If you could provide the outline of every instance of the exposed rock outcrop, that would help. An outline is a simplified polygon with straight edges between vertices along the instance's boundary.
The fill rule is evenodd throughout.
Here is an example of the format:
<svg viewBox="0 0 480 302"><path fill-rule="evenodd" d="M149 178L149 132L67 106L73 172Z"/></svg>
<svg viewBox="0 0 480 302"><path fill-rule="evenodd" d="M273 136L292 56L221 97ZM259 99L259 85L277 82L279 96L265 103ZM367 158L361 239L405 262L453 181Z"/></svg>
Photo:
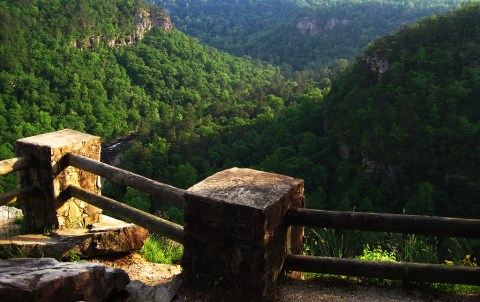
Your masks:
<svg viewBox="0 0 480 302"><path fill-rule="evenodd" d="M163 11L156 9L141 9L136 12L135 17L135 22L136 32L133 38L137 41L142 39L147 31L151 30L153 28L157 28L159 27L166 31L172 30L172 24L169 18ZM132 37L129 38L132 40Z"/></svg>
<svg viewBox="0 0 480 302"><path fill-rule="evenodd" d="M383 180L391 183L395 183L397 176L400 171L400 167L396 165L387 164L383 162L369 158L362 152L360 152L358 146L343 144L339 145L339 154L342 162L357 162L361 160L362 165L364 169L364 173L365 177L381 176Z"/></svg>
<svg viewBox="0 0 480 302"><path fill-rule="evenodd" d="M301 17L297 20L296 27L302 34L312 34L312 35L325 33L328 31L332 30L337 26L341 24L344 25L349 23L350 21L346 19L331 18L324 20L318 20L314 18L308 17Z"/></svg>
<svg viewBox="0 0 480 302"><path fill-rule="evenodd" d="M324 28L330 30L334 29L337 25L341 24L344 25L349 23L349 20L345 19L344 19L331 18L327 20L325 26L324 24Z"/></svg>
<svg viewBox="0 0 480 302"><path fill-rule="evenodd" d="M378 77L379 77L387 72L390 66L390 64L388 61L387 56L388 50L384 50L378 49L372 55L368 56L365 58L365 62L370 66L370 70Z"/></svg>
<svg viewBox="0 0 480 302"><path fill-rule="evenodd" d="M127 291L129 292L129 296L126 302L142 302L146 301L165 302L170 302L174 300L177 296L176 292L164 286L153 286L147 285L140 281L136 280L130 283L127 287Z"/></svg>
<svg viewBox="0 0 480 302"><path fill-rule="evenodd" d="M135 32L128 34L123 37L119 37L111 39L101 36L93 36L78 40L72 41L72 46L82 49L87 48L93 48L96 43L103 42L110 48L120 47L136 43L142 40L146 33L152 29L157 28L161 28L166 31L169 31L173 29L173 25L168 15L161 9L157 7L149 6L150 7L141 8L136 11L134 22Z"/></svg>
<svg viewBox="0 0 480 302"><path fill-rule="evenodd" d="M317 26L317 20L313 18L307 17L302 17L297 20L296 28L303 34L316 34L320 31L319 30Z"/></svg>
<svg viewBox="0 0 480 302"><path fill-rule="evenodd" d="M26 258L0 261L0 301L8 301L12 302L19 301L88 301L92 302L99 301L104 301L116 293L123 291L130 281L127 273L120 269L108 268L100 264L83 262L67 263L63 263L51 258L32 259Z"/></svg>
<svg viewBox="0 0 480 302"><path fill-rule="evenodd" d="M362 165L364 166L366 176L372 176L376 175L378 176L382 176L384 180L393 183L395 183L397 176L399 172L399 166L390 165L377 161L370 159L364 156L362 161Z"/></svg>

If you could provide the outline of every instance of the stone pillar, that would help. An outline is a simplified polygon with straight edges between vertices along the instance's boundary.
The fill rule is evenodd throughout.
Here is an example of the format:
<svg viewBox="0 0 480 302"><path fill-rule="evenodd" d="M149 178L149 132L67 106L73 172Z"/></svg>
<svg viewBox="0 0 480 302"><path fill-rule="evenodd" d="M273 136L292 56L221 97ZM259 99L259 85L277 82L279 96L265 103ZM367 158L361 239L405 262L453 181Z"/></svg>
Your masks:
<svg viewBox="0 0 480 302"><path fill-rule="evenodd" d="M20 172L20 181L21 187L36 186L42 194L22 202L22 209L29 232L41 233L47 230L61 228L80 228L92 223L101 222L101 209L94 207L79 200L65 196L64 190L71 184L78 185L100 195L100 177L67 165L63 157L69 153L79 154L95 160L100 160L101 144L101 139L98 137L67 129L59 131L21 139L16 142L16 150L17 156L29 156L36 159L37 166Z"/></svg>
<svg viewBox="0 0 480 302"><path fill-rule="evenodd" d="M281 175L247 169L232 168L215 174L187 190L184 207L184 222L185 238L182 265L185 271L209 276L217 280L221 278L240 290L260 296L268 295L273 288L277 279L282 274L284 261L288 253L293 252L298 253L302 247L303 227L289 227L283 223L285 212L291 207L304 207L303 186L305 181Z"/></svg>

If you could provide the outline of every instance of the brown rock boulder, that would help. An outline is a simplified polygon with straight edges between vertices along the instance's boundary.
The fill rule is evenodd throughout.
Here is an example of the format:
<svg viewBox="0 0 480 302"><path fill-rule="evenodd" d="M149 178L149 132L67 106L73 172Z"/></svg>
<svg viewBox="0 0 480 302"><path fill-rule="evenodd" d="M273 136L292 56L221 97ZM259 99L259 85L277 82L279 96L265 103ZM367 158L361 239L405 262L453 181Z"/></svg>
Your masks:
<svg viewBox="0 0 480 302"><path fill-rule="evenodd" d="M104 222L98 224L94 224L89 227L88 231L80 229L67 229L55 231L55 235L59 236L61 242L71 241L75 247L68 252L76 254L81 258L87 258L128 252L136 250L140 250L143 246L149 234L148 230L134 224L126 223L104 215Z"/></svg>

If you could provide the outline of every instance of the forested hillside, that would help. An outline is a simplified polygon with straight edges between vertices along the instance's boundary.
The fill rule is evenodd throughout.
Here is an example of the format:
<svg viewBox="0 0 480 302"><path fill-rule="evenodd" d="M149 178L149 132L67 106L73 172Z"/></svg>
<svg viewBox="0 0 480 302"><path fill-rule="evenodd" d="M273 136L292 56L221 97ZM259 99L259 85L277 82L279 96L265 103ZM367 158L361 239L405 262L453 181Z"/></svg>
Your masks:
<svg viewBox="0 0 480 302"><path fill-rule="evenodd" d="M344 73L335 81L331 93L327 80L293 94L284 101L271 96L266 98L271 108L282 109L276 114L262 114L253 119L242 120L236 117L237 122L210 132L198 140L189 140L181 144L171 144L160 165L153 167L159 161L153 154L155 149L147 137L127 152L125 165L142 173L151 170L161 174L160 179L185 187L219 170L233 166L252 167L305 179L308 206L329 209L424 214L465 217L479 217L480 209L475 200L479 189L480 163L475 151L478 147L475 139L479 134L477 96L479 92L479 73L478 28L480 12L479 4L471 4L454 13L428 18L416 24L404 27L401 31L378 40ZM143 172L134 161L146 154L152 164Z"/></svg>
<svg viewBox="0 0 480 302"><path fill-rule="evenodd" d="M480 4L471 4L454 13L429 18L376 41L354 64L333 83L331 92L327 81L308 86L303 92L293 94L283 101L271 96L267 98L271 107L282 109L276 114L264 114L211 131L199 140L169 145L160 162L154 153L155 149L147 137L127 152L125 166L143 173L151 169L161 174L160 178L181 187L185 187L217 171L235 166L252 167L305 179L307 202L309 207L327 209L422 214L463 217L479 217L480 209L476 199L480 187L476 138L479 134L477 95L479 91L479 44ZM152 164L143 170L134 163L145 154Z"/></svg>
<svg viewBox="0 0 480 302"><path fill-rule="evenodd" d="M125 0L93 1L80 0L38 1L19 1L1 0L0 8L0 158L14 157L13 145L16 139L58 129L69 128L102 136L106 141L134 131L151 138L146 144L161 146L154 152L161 152L160 147L192 140L197 140L223 126L242 122L261 114L270 114L281 109L283 102L279 97L288 97L295 85L284 80L278 68L247 59L241 59L202 45L178 31L154 28L137 44L139 22L155 20L139 20L139 14L167 18L161 10L142 1ZM9 191L14 185L13 176L0 178L0 191ZM140 157L138 166L151 165L147 158ZM152 177L162 176L152 172L145 175ZM174 167L171 173L175 174L178 167Z"/></svg>
<svg viewBox="0 0 480 302"><path fill-rule="evenodd" d="M480 90L480 4L471 4L454 13L443 16L430 17L417 24L402 29L399 33L377 40L335 84L326 101L326 123L329 136L334 138L342 153L343 179L334 185L335 194L343 196L352 207L356 204L358 196L368 197L375 208L387 200L390 210L414 213L476 217L480 216L480 206L477 201L480 188L480 162L478 138L480 134L480 105L478 97Z"/></svg>
<svg viewBox="0 0 480 302"><path fill-rule="evenodd" d="M137 140L124 156L123 167L146 176L184 188L217 171L234 166L253 167L305 179L309 206L329 209L379 211L433 214L452 216L478 216L480 210L475 202L479 176L476 138L479 130L476 97L479 91L478 5L471 4L454 13L429 18L376 41L351 67L336 80L330 93L330 80L312 77L313 73L298 73L290 80L286 80L278 68L245 58L237 58L206 46L176 30L152 29L139 43L111 46L109 39L122 39L135 31L139 12L146 9L152 12L159 10L140 1L56 1L17 2L5 0L1 2L0 51L0 112L0 155L4 158L14 157L13 142L18 138L63 128L71 128L102 136L107 140L134 132L138 134ZM150 210L158 208L160 203L141 194L107 185L104 192L122 200L136 200ZM12 188L11 179L2 178L2 191ZM71 16L77 26L67 26L64 15ZM107 19L118 20L108 24L99 21ZM77 41L87 41L80 46Z"/></svg>
<svg viewBox="0 0 480 302"><path fill-rule="evenodd" d="M419 18L440 13L459 6L465 0L441 0L437 1L415 0L406 1L392 0L332 0L328 1L318 0L196 0L148 0L168 9L176 26L182 31L197 38L202 42L238 56L248 55L254 58L268 61L276 65L283 66L285 70L321 69L328 66L335 71L344 67L346 60L350 60L361 52L370 42L381 36L399 29L405 24L414 24Z"/></svg>

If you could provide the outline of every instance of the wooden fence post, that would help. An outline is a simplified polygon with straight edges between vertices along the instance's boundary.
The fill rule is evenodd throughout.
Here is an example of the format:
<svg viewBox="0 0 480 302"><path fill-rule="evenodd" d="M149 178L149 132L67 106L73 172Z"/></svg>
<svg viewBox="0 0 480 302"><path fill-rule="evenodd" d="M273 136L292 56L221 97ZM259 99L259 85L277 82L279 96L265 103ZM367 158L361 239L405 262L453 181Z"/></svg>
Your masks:
<svg viewBox="0 0 480 302"><path fill-rule="evenodd" d="M16 150L17 156L27 156L33 158L37 164L33 167L20 172L20 183L22 188L36 187L41 193L22 202L22 209L29 232L42 233L47 229L58 228L80 228L92 223L101 222L101 210L75 198L70 198L64 193L69 184L76 185L95 193L100 193L100 177L67 165L64 156L69 153L79 154L95 160L100 160L101 144L101 138L68 129L58 131L21 139L16 142Z"/></svg>
<svg viewBox="0 0 480 302"><path fill-rule="evenodd" d="M303 232L303 227L295 226L290 227L284 223L284 215L290 207L304 207L303 180L293 178L281 175L247 169L232 168L215 174L187 190L185 195L184 214L184 254L181 265L185 271L209 276L217 280L220 278L235 287L258 296L264 296L270 293L282 272L287 254L292 252L296 253L301 252Z"/></svg>

